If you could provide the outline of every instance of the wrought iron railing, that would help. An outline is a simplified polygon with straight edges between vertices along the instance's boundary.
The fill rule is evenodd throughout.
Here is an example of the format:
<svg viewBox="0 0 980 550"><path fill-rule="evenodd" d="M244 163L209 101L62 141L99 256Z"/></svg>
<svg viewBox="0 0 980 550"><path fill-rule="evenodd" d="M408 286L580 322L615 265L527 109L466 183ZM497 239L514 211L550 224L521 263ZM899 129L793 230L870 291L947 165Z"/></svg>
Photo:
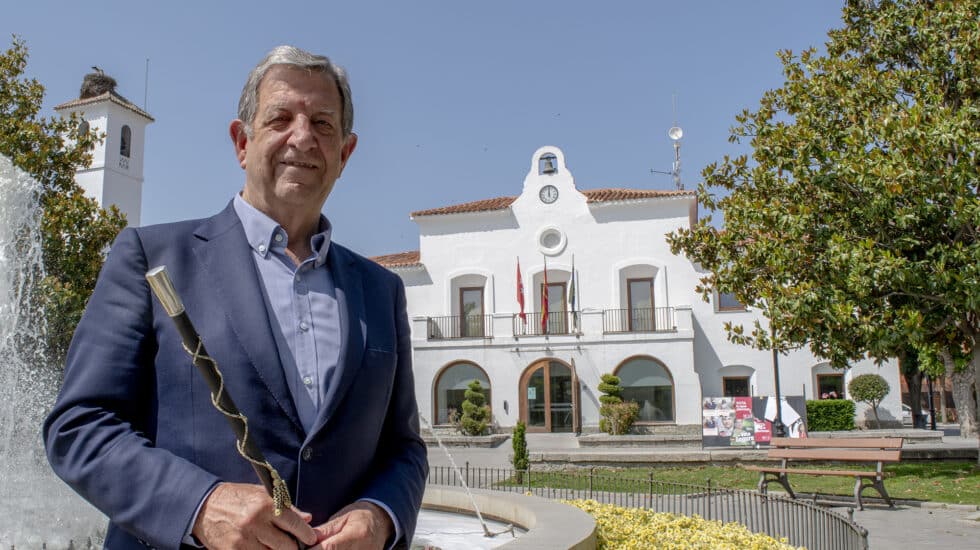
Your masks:
<svg viewBox="0 0 980 550"><path fill-rule="evenodd" d="M673 307L658 307L656 308L643 308L609 309L603 311L603 332L608 333L669 332L677 331Z"/></svg>
<svg viewBox="0 0 980 550"><path fill-rule="evenodd" d="M518 470L494 468L472 468L467 462L460 472L468 487L491 490L527 493L551 499L590 499L623 507L642 508L688 516L697 515L709 520L738 523L757 533L763 533L777 539L785 538L792 546L804 546L810 550L868 550L868 532L849 517L810 502L747 490L718 488L708 479L704 486L658 480L652 471L642 478L629 479L619 476L596 474L594 469L579 472ZM446 466L431 466L427 484L445 486L461 486L460 480L453 468Z"/></svg>
<svg viewBox="0 0 980 550"><path fill-rule="evenodd" d="M526 321L522 320L518 314L514 314L512 320L514 336L564 335L577 333L579 329L579 311L550 311L546 321L542 323L542 312L536 312L526 313Z"/></svg>
<svg viewBox="0 0 980 550"><path fill-rule="evenodd" d="M427 336L428 340L475 338L481 338L488 339L493 337L492 324L492 315L474 315L460 316L427 317Z"/></svg>

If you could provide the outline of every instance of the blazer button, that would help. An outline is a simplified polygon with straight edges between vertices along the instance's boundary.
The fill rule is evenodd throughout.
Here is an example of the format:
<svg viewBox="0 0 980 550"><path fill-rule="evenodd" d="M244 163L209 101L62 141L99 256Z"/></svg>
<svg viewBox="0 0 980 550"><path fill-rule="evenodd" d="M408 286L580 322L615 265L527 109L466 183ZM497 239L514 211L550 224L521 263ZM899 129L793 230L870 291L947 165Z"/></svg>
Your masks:
<svg viewBox="0 0 980 550"><path fill-rule="evenodd" d="M312 459L313 455L313 450L311 447L308 447L304 448L301 455L303 460L305 461L309 461Z"/></svg>

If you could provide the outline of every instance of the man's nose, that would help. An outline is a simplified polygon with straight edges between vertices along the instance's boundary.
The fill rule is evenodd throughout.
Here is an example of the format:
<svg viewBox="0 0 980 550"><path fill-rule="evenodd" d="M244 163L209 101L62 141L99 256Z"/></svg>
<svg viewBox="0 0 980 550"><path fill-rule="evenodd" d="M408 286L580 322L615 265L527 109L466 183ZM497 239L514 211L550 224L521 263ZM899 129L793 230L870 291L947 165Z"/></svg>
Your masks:
<svg viewBox="0 0 980 550"><path fill-rule="evenodd" d="M316 142L312 126L313 122L308 117L302 116L298 116L293 120L289 140L289 144L294 147L300 150L309 150L316 147Z"/></svg>

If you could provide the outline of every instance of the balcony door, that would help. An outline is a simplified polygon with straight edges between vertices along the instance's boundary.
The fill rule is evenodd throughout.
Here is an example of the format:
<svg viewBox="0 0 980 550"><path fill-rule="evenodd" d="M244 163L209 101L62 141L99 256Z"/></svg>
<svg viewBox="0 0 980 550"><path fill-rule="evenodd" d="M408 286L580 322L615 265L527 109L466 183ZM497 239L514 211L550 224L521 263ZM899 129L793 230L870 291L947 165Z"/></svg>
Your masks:
<svg viewBox="0 0 980 550"><path fill-rule="evenodd" d="M521 419L525 421L528 432L570 432L574 431L577 406L576 386L571 368L561 362L545 360L537 363L527 370L521 380Z"/></svg>
<svg viewBox="0 0 980 550"><path fill-rule="evenodd" d="M460 319L460 337L484 337L484 296L482 287L469 287L467 288L460 288L460 300L459 298L460 309L459 313Z"/></svg>
<svg viewBox="0 0 980 550"><path fill-rule="evenodd" d="M649 278L627 279L629 311L629 332L649 332L655 330L654 321L653 279Z"/></svg>
<svg viewBox="0 0 980 550"><path fill-rule="evenodd" d="M556 283L548 283L547 287L548 297L548 309L549 313L546 325L547 329L546 334L567 334L569 331L568 326L567 301L566 283L562 282ZM542 283L542 294L543 292L544 284Z"/></svg>

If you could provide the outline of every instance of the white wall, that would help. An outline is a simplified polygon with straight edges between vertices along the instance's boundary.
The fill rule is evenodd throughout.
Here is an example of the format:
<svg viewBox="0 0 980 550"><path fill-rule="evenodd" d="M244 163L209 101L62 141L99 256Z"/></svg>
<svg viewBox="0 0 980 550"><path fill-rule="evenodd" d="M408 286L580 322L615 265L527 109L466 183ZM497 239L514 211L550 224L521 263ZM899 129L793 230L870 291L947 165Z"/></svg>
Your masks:
<svg viewBox="0 0 980 550"><path fill-rule="evenodd" d="M729 343L723 325L727 320L750 326L758 312L716 312L713 305L705 302L693 291L702 275L688 259L671 253L664 236L675 229L689 226L696 203L693 194L627 201L589 204L575 184L561 150L545 146L534 153L521 193L508 210L418 217L422 270L397 270L406 282L410 315L413 319L413 342L419 408L427 418L431 416L435 374L448 364L461 359L475 362L487 372L493 389L493 415L500 426L512 426L518 419L518 388L521 374L536 361L550 357L575 366L581 385L580 405L583 427L598 426L598 376L612 371L627 358L640 355L656 358L668 368L674 381L676 424L700 424L701 396L722 395L722 377L750 371L754 395L774 395L771 352ZM525 289L525 312L538 312L545 253L550 282L567 281L575 258L582 334L514 338L510 316L519 310L516 294L516 263L519 256ZM675 307L679 331L665 334L603 334L602 310L627 308L625 278L653 275L655 307ZM494 313L493 339L426 341L425 318L459 314L455 305L460 281L485 281L486 313ZM781 394L813 396L813 367L821 362L803 349L780 357ZM847 373L880 372L894 389L884 404L886 414L900 420L900 401L897 368L893 362L879 368L864 361ZM558 171L555 175L538 174L538 158L547 153L556 155ZM538 242L544 232L557 230L563 236L561 246L548 251ZM545 185L555 185L560 197L552 204L544 204L537 193Z"/></svg>

